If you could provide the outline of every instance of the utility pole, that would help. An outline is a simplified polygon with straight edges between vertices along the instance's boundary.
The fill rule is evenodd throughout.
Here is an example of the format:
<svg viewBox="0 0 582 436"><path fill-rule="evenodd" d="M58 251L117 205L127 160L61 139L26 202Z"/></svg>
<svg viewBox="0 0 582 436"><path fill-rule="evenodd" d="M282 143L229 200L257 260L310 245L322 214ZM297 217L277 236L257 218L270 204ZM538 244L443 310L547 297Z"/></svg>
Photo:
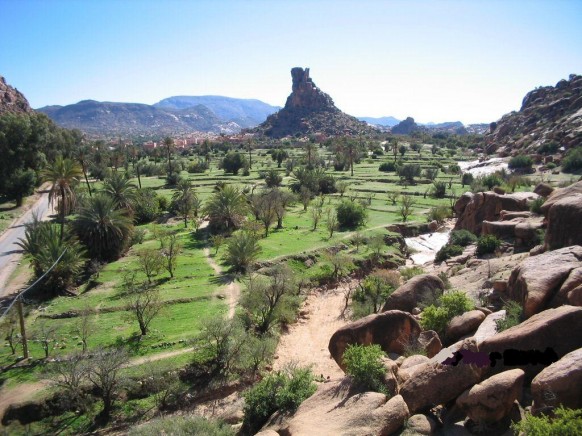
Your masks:
<svg viewBox="0 0 582 436"><path fill-rule="evenodd" d="M16 300L17 308L19 316L21 335L23 351L24 359L28 359L29 357L27 341L25 326L25 322L23 313L23 309L21 297L19 296Z"/></svg>

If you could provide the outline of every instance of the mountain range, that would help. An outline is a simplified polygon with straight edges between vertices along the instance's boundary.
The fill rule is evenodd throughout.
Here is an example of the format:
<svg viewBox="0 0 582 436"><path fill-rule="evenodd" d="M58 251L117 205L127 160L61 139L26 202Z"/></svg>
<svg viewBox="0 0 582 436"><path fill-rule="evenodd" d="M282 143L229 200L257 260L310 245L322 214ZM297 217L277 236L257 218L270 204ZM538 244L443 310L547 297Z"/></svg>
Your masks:
<svg viewBox="0 0 582 436"><path fill-rule="evenodd" d="M239 132L242 128L256 126L270 114L276 112L279 108L260 101L217 96L177 96L165 99L153 105L134 103L102 102L91 100L84 100L74 104L63 106L46 106L36 110L44 113L60 126L68 128L77 128L89 134L110 136L123 135L140 136L178 135L198 131L229 134Z"/></svg>

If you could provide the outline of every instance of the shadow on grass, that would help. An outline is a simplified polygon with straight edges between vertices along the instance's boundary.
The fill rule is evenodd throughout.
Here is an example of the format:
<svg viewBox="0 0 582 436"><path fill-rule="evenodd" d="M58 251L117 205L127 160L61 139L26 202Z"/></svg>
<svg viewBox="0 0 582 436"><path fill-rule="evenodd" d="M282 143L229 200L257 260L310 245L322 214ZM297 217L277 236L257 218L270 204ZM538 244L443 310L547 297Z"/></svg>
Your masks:
<svg viewBox="0 0 582 436"><path fill-rule="evenodd" d="M184 244L184 248L189 249L202 249L207 246L207 242L210 236L209 228L205 228L203 229L199 229L195 232L191 232L189 238Z"/></svg>

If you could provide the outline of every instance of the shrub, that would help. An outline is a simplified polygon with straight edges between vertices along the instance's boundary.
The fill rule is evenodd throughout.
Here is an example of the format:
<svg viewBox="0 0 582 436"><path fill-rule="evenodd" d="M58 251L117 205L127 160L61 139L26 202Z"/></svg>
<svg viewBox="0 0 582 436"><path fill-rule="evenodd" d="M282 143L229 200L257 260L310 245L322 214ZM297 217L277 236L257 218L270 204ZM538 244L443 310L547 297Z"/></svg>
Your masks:
<svg viewBox="0 0 582 436"><path fill-rule="evenodd" d="M465 247L473 243L477 242L477 236L467 230L459 230L455 231L452 231L450 236L449 243L455 245L462 246L460 247Z"/></svg>
<svg viewBox="0 0 582 436"><path fill-rule="evenodd" d="M398 174L400 178L404 180L408 183L413 184L415 177L419 177L421 174L421 166L418 164L406 164L398 168Z"/></svg>
<svg viewBox="0 0 582 436"><path fill-rule="evenodd" d="M574 410L565 408L561 406L554 410L554 418L544 415L538 416L534 416L527 412L525 417L522 421L512 424L512 430L517 434L523 434L527 436L545 436L549 435L561 436L578 435L582 434L582 410L578 409Z"/></svg>
<svg viewBox="0 0 582 436"><path fill-rule="evenodd" d="M379 171L384 172L395 172L397 167L396 163L392 162L383 162L379 167Z"/></svg>
<svg viewBox="0 0 582 436"><path fill-rule="evenodd" d="M275 187L280 186L281 183L283 179L281 175L276 171L276 170L272 169L265 174L265 182L267 186L267 187L271 188Z"/></svg>
<svg viewBox="0 0 582 436"><path fill-rule="evenodd" d="M508 164L508 168L515 170L530 170L533 164L533 161L531 157L527 155L519 155L511 158Z"/></svg>
<svg viewBox="0 0 582 436"><path fill-rule="evenodd" d="M231 266L234 272L245 272L252 262L254 262L261 250L256 237L251 232L241 231L236 233L229 239L225 256L225 262Z"/></svg>
<svg viewBox="0 0 582 436"><path fill-rule="evenodd" d="M383 382L386 371L386 369L381 360L384 355L384 353L378 344L367 345L349 344L343 355L343 362L346 367L346 373L354 378L355 381L367 389L370 390L387 394L387 389Z"/></svg>
<svg viewBox="0 0 582 436"><path fill-rule="evenodd" d="M245 156L240 153L231 151L226 154L226 155L220 163L220 167L227 173L231 173L237 175L240 169L244 167L248 166L248 164Z"/></svg>
<svg viewBox="0 0 582 436"><path fill-rule="evenodd" d="M501 242L496 236L492 235L483 235L478 238L477 245L477 254L482 255L492 253L499 247Z"/></svg>
<svg viewBox="0 0 582 436"><path fill-rule="evenodd" d="M138 189L134 198L133 208L134 212L134 219L137 224L145 224L153 221L161 214L156 192L150 188L145 189Z"/></svg>
<svg viewBox="0 0 582 436"><path fill-rule="evenodd" d="M201 160L197 161L199 162L192 163L188 166L188 170L187 168L188 173L203 173L208 169L208 165L205 161Z"/></svg>
<svg viewBox="0 0 582 436"><path fill-rule="evenodd" d="M435 258L435 262L439 263L452 257L460 255L463 253L463 249L461 246L452 244L446 244L437 252Z"/></svg>
<svg viewBox="0 0 582 436"><path fill-rule="evenodd" d="M171 172L173 173L169 173L166 178L166 184L169 186L175 186L180 182L181 178L179 172Z"/></svg>
<svg viewBox="0 0 582 436"><path fill-rule="evenodd" d="M458 291L454 291L440 296L437 301L437 305L430 305L423 310L420 323L424 330L433 330L437 332L442 339L444 337L446 328L451 319L472 309L475 306L468 296L464 292Z"/></svg>
<svg viewBox="0 0 582 436"><path fill-rule="evenodd" d="M532 201L530 205L530 211L531 211L537 214L542 214L541 207L544 204L545 200L543 197L539 197Z"/></svg>
<svg viewBox="0 0 582 436"><path fill-rule="evenodd" d="M562 162L562 172L574 172L582 169L582 147L575 147L577 148L570 149L567 153Z"/></svg>
<svg viewBox="0 0 582 436"><path fill-rule="evenodd" d="M307 368L295 368L285 372L277 372L268 375L244 394L245 399L243 429L252 434L256 433L273 413L278 410L283 412L296 410L301 403L315 392L316 388L311 371Z"/></svg>
<svg viewBox="0 0 582 436"><path fill-rule="evenodd" d="M555 142L549 142L541 145L538 149L538 153L543 154L552 154L558 151L559 147L559 144Z"/></svg>
<svg viewBox="0 0 582 436"><path fill-rule="evenodd" d="M202 417L168 416L149 421L145 424L134 427L128 432L129 436L147 436L170 435L194 435L217 436L234 436L235 433L231 426L220 421L212 421Z"/></svg>
<svg viewBox="0 0 582 436"><path fill-rule="evenodd" d="M365 222L367 218L367 212L361 204L356 202L352 202L344 200L336 207L337 213L337 217L338 223L341 228L356 228L362 226Z"/></svg>
<svg viewBox="0 0 582 436"><path fill-rule="evenodd" d="M523 315L523 310L522 306L518 303L510 300L503 305L503 308L506 312L505 318L496 320L497 330L499 332L506 330L521 323Z"/></svg>
<svg viewBox="0 0 582 436"><path fill-rule="evenodd" d="M432 196L436 198L444 198L446 194L446 183L442 181L436 181L433 183L432 192Z"/></svg>
<svg viewBox="0 0 582 436"><path fill-rule="evenodd" d="M551 170L556 168L557 166L554 162L550 162L546 164L546 168Z"/></svg>
<svg viewBox="0 0 582 436"><path fill-rule="evenodd" d="M467 172L462 175L462 179L461 182L463 187L466 185L470 185L472 184L474 180L474 176L470 173Z"/></svg>
<svg viewBox="0 0 582 436"><path fill-rule="evenodd" d="M450 207L443 205L438 205L440 206L435 206L430 209L427 216L427 221L437 221L437 223L441 224L448 218L452 217L452 212Z"/></svg>
<svg viewBox="0 0 582 436"><path fill-rule="evenodd" d="M400 273L404 281L408 281L409 280L413 277L418 275L425 274L425 270L422 268L418 266L412 266L414 267L409 267L401 269Z"/></svg>

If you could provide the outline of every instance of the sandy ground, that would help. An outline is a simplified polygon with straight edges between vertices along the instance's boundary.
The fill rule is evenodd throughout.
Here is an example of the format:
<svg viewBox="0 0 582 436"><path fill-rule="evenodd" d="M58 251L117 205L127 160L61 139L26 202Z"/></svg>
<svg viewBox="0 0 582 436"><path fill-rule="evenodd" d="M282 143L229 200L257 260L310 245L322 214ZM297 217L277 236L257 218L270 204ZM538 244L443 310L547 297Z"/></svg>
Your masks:
<svg viewBox="0 0 582 436"><path fill-rule="evenodd" d="M301 366L311 365L314 375L332 379L343 377L343 372L332 358L328 350L329 340L336 330L349 323L349 319L345 319L342 315L342 311L345 305L345 292L350 287L355 287L356 281L350 281L334 289L312 292L307 298L301 310L302 315L296 323L290 327L288 333L282 335L276 352L273 368L279 370L290 364L297 364Z"/></svg>
<svg viewBox="0 0 582 436"><path fill-rule="evenodd" d="M6 389L4 386L0 388L0 418L4 415L5 410L12 404L17 404L22 402L31 400L33 398L40 392L44 390L49 385L49 381L45 380L33 383L22 383L10 389ZM0 428L2 428L1 424Z"/></svg>

